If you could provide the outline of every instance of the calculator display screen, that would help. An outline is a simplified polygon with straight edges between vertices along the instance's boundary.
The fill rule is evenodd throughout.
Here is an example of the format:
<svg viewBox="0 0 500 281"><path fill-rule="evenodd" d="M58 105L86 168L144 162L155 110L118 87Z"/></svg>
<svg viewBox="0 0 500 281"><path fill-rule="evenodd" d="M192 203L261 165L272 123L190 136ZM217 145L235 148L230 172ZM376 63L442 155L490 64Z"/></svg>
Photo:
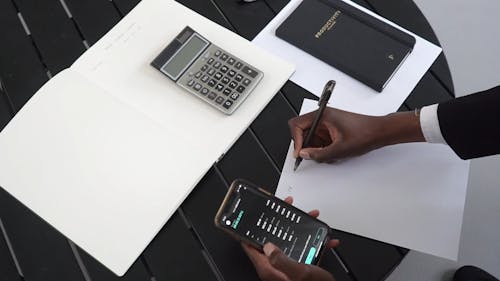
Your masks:
<svg viewBox="0 0 500 281"><path fill-rule="evenodd" d="M298 209L245 183L241 183L235 186L226 204L219 219L219 225L234 232L241 236L254 242L262 246L267 242L271 242L280 248L289 257L301 263L312 264L316 263L320 252L328 233L327 225L315 219Z"/></svg>
<svg viewBox="0 0 500 281"><path fill-rule="evenodd" d="M181 49L162 67L162 70L172 77L172 78L177 79L182 73L199 55L205 48L208 44L207 42L195 34L189 40L189 41L182 45Z"/></svg>

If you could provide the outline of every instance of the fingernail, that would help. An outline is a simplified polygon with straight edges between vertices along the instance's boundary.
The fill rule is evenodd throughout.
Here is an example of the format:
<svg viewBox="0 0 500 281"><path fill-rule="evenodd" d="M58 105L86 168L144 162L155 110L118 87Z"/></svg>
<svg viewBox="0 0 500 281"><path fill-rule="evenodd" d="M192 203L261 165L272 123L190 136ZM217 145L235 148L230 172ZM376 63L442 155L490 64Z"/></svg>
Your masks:
<svg viewBox="0 0 500 281"><path fill-rule="evenodd" d="M300 151L299 153L300 157L306 160L310 160L310 154L308 152L304 151Z"/></svg>
<svg viewBox="0 0 500 281"><path fill-rule="evenodd" d="M270 243L266 243L263 248L264 254L269 257L274 251L276 249L276 245L275 247L274 245Z"/></svg>

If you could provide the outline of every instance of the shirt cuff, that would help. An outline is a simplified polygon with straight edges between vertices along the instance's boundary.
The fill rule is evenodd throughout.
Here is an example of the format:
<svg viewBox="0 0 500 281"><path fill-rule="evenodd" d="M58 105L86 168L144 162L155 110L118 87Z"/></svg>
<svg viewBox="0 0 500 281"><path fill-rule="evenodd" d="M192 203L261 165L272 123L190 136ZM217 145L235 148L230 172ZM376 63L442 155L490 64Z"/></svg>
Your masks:
<svg viewBox="0 0 500 281"><path fill-rule="evenodd" d="M420 114L420 123L421 129L425 139L429 143L436 143L447 144L441 132L437 112L438 104L433 104L435 105L426 106L421 109Z"/></svg>

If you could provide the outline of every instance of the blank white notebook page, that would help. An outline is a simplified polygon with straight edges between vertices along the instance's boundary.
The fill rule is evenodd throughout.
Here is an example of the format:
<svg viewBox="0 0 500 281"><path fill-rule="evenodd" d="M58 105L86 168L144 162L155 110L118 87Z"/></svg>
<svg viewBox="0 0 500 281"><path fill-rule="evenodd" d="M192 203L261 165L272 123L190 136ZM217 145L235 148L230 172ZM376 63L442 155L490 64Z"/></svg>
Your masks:
<svg viewBox="0 0 500 281"><path fill-rule="evenodd" d="M66 70L43 87L15 117L0 135L0 185L34 212L104 264L111 265L130 265L135 260L134 256L143 250L152 237L151 229L160 229L179 203L177 199L186 196L186 189L192 184L189 177L176 176L177 170L200 171L199 163L180 157L172 157L172 150L187 147L194 153L200 150L193 141L172 133L141 113L136 111L74 73Z"/></svg>

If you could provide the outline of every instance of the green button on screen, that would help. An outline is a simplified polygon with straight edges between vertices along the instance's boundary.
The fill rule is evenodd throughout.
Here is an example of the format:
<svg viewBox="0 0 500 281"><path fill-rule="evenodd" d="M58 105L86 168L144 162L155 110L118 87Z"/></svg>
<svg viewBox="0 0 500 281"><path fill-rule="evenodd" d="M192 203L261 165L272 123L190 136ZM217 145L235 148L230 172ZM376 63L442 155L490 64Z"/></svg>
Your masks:
<svg viewBox="0 0 500 281"><path fill-rule="evenodd" d="M311 247L311 248L305 261L305 264L311 264L312 261L314 257L316 252L316 248L315 247Z"/></svg>

